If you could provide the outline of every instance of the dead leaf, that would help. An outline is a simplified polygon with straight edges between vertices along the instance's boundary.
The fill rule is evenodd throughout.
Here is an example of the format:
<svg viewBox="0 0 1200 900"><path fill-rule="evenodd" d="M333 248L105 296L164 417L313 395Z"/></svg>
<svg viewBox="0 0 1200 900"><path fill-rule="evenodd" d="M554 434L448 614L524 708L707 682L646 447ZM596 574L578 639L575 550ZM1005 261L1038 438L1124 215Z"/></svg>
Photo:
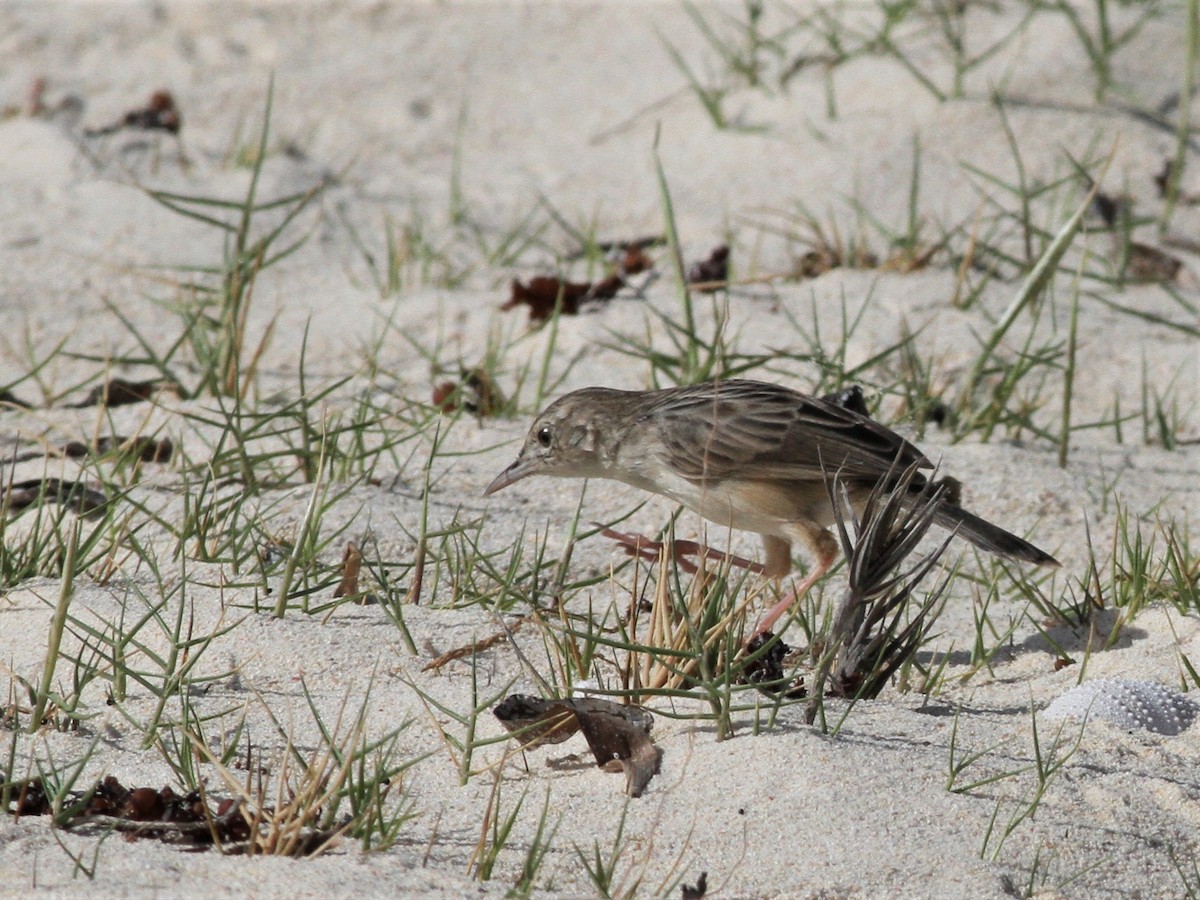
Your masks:
<svg viewBox="0 0 1200 900"><path fill-rule="evenodd" d="M67 458L80 458L94 453L98 455L114 454L132 456L144 462L163 463L171 461L174 449L173 443L169 438L157 439L142 437L107 436L98 438L90 445L77 441L72 441L62 446L61 451Z"/></svg>
<svg viewBox="0 0 1200 900"><path fill-rule="evenodd" d="M145 437L132 438L119 436L107 436L98 438L89 444L81 441L70 441L57 447L49 448L49 452L58 454L69 459L80 459L94 454L98 456L112 455L124 458L134 458L144 462L159 463L169 462L173 455L173 442L168 438L157 440ZM45 448L8 457L6 462L15 463L45 458L47 452Z"/></svg>
<svg viewBox="0 0 1200 900"><path fill-rule="evenodd" d="M467 411L484 418L495 416L501 412L507 404L507 399L486 370L479 367L463 371L460 382L444 381L434 386L431 399L434 406L445 412L453 412L461 406Z"/></svg>
<svg viewBox="0 0 1200 900"><path fill-rule="evenodd" d="M1158 190L1159 197L1165 199L1172 179L1174 175L1174 161L1170 159L1165 159L1161 171L1152 178ZM1185 205L1200 205L1200 194L1183 191L1180 187L1176 196L1176 202Z"/></svg>
<svg viewBox="0 0 1200 900"><path fill-rule="evenodd" d="M182 124L181 116L172 94L166 90L159 90L151 94L146 106L128 111L118 122L100 128L86 130L85 135L90 137L109 135L128 128L143 130L159 130L178 135Z"/></svg>
<svg viewBox="0 0 1200 900"><path fill-rule="evenodd" d="M1183 262L1178 258L1152 246L1132 241L1128 247L1128 253L1126 265L1126 274L1129 280L1162 283L1176 281L1183 267Z"/></svg>
<svg viewBox="0 0 1200 900"><path fill-rule="evenodd" d="M458 405L453 398L460 386L452 381L445 381L435 384L431 393L431 404L445 412L451 412L457 409Z"/></svg>
<svg viewBox="0 0 1200 900"><path fill-rule="evenodd" d="M517 631L530 620L530 616L523 616L512 622L506 630L498 632L486 638L475 641L467 645L456 648L441 654L422 667L422 671L428 671L440 669L448 663L489 649L493 646L508 639L510 634Z"/></svg>
<svg viewBox="0 0 1200 900"><path fill-rule="evenodd" d="M776 640L773 632L763 632L753 636L747 644L744 651L747 661L744 668L743 681L748 684L780 685L784 680L783 662L791 648L781 640Z"/></svg>
<svg viewBox="0 0 1200 900"><path fill-rule="evenodd" d="M88 487L84 482L53 478L25 480L11 484L6 492L0 495L0 509L10 512L17 512L42 503L60 503L85 516L101 511L110 502L104 493Z"/></svg>
<svg viewBox="0 0 1200 900"><path fill-rule="evenodd" d="M151 838L165 843L194 848L207 848L219 843L223 853L238 852L237 842L245 842L252 837L251 821L242 811L241 804L225 800L214 810L207 806L198 791L179 795L169 785L158 789L143 787L127 789L111 774L98 783L88 794L71 793L73 814L63 823L63 827L74 829L97 829L122 832L130 838ZM44 787L31 783L31 793L44 792Z"/></svg>
<svg viewBox="0 0 1200 900"><path fill-rule="evenodd" d="M706 896L707 888L707 875L706 871L702 871L695 885L689 885L685 883L681 886L681 900L701 900Z"/></svg>
<svg viewBox="0 0 1200 900"><path fill-rule="evenodd" d="M641 246L630 246L625 248L617 267L619 273L625 276L630 276L640 274L653 268L654 262L644 251Z"/></svg>
<svg viewBox="0 0 1200 900"><path fill-rule="evenodd" d="M345 596L351 596L359 593L358 580L362 558L360 551L354 542L348 542L344 552L342 566L343 571L342 578L334 593L334 598L339 598Z"/></svg>
<svg viewBox="0 0 1200 900"><path fill-rule="evenodd" d="M632 797L640 796L654 775L660 771L662 752L649 738L654 716L647 710L599 698L581 698L548 700L514 693L495 707L494 713L505 728L523 741L522 747L528 749L544 743L560 743L578 730L583 733L598 765L607 769L617 767L626 774L626 793Z"/></svg>
<svg viewBox="0 0 1200 900"><path fill-rule="evenodd" d="M1100 218L1107 227L1114 228L1119 220L1128 218L1131 212L1131 203L1128 197L1122 196L1113 196L1103 191L1096 191L1091 203L1090 211Z"/></svg>
<svg viewBox="0 0 1200 900"><path fill-rule="evenodd" d="M544 744L557 744L563 742L579 730L579 722L573 711L557 701L549 701L528 695L511 694L495 707L494 714L505 728L520 740L522 749L531 749Z"/></svg>
<svg viewBox="0 0 1200 900"><path fill-rule="evenodd" d="M815 278L837 268L846 267L857 269L873 269L881 266L878 257L863 247L853 248L851 255L848 259L840 247L826 242L815 248L805 252L796 260L792 274L797 279Z"/></svg>
<svg viewBox="0 0 1200 900"><path fill-rule="evenodd" d="M91 390L84 400L70 406L69 408L84 408L98 405L106 407L114 407L148 401L158 390L172 390L183 397L183 392L178 384L164 379L154 379L138 382L117 378L113 378Z"/></svg>
<svg viewBox="0 0 1200 900"><path fill-rule="evenodd" d="M12 785L12 793L14 806L2 811L11 813L15 817L49 815L54 809L44 782L38 777L19 782Z"/></svg>
<svg viewBox="0 0 1200 900"><path fill-rule="evenodd" d="M842 261L839 255L829 250L810 250L801 255L797 261L794 270L795 276L799 279L815 278L841 266Z"/></svg>
<svg viewBox="0 0 1200 900"><path fill-rule="evenodd" d="M529 306L529 320L536 323L544 322L557 310L564 315L576 315L585 303L611 300L624 284L624 279L616 274L597 282L574 283L557 277L539 276L530 279L527 285L516 279L511 280L511 298L499 308L504 312L522 305Z"/></svg>
<svg viewBox="0 0 1200 900"><path fill-rule="evenodd" d="M704 292L713 292L726 286L728 275L728 263L730 251L727 245L720 245L713 249L707 259L694 263L688 272L687 281L699 291Z"/></svg>

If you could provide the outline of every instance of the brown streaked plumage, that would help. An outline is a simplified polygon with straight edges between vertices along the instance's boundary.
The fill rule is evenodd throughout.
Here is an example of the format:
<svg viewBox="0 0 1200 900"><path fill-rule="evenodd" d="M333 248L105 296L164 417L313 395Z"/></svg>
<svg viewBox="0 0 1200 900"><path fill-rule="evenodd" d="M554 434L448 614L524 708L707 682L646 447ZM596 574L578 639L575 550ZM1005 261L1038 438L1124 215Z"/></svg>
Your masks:
<svg viewBox="0 0 1200 900"><path fill-rule="evenodd" d="M817 563L792 596L772 610L758 627L763 632L832 565L840 548L829 528L836 520L825 482L836 473L855 507L861 505L875 486L895 481L906 468L931 469L932 465L916 447L880 423L840 405L769 383L738 379L646 392L585 388L560 397L536 418L518 458L489 484L485 496L530 475L610 478L665 496L726 527L755 532L763 537L765 552L764 574L778 579L791 570L791 544L799 540L813 552ZM1038 565L1058 566L1057 560L1029 542L965 510L944 496L935 512L935 521L989 552ZM919 490L927 480L918 473L909 490Z"/></svg>

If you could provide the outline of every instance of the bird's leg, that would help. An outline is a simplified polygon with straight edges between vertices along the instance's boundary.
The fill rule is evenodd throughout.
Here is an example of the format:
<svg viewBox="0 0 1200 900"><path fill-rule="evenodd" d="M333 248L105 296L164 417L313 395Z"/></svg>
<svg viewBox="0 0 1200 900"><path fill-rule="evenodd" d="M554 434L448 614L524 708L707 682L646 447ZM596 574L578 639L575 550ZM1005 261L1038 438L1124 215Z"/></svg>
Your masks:
<svg viewBox="0 0 1200 900"><path fill-rule="evenodd" d="M791 607L806 594L808 590L828 572L836 560L840 549L836 539L828 530L813 528L803 531L803 537L814 553L815 561L809 573L788 595L769 610L756 627L751 639L772 630L779 619L788 612ZM789 546L782 539L763 536L767 548L769 560L773 554L772 540L783 544L786 550Z"/></svg>
<svg viewBox="0 0 1200 900"><path fill-rule="evenodd" d="M760 574L765 570L761 564L687 540L676 540L670 543L672 552L677 558L678 566L690 574L694 574L698 569L698 565L677 557L685 556L699 557L718 562L728 561L730 565ZM657 559L665 544L640 535L619 532L609 528L603 528L601 534L622 544L629 555L652 561Z"/></svg>

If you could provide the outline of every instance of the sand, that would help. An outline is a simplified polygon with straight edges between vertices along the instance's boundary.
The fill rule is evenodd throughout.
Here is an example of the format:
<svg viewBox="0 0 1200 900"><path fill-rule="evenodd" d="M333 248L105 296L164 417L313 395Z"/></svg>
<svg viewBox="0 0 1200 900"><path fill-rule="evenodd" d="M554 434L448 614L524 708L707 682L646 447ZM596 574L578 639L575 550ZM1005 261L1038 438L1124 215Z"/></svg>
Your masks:
<svg viewBox="0 0 1200 900"><path fill-rule="evenodd" d="M699 701L661 702L653 733L664 763L642 797L626 798L621 777L591 766L582 740L516 755L505 741L478 748L466 785L434 721L461 738L463 728L418 702L419 691L461 715L471 709L472 657L426 672L432 656L489 636L528 611L530 601L464 603L470 590L495 591L483 559L464 566L476 579L456 582L436 540L418 602L402 607L415 655L383 605L342 604L327 613L271 615L281 567L258 579L255 553L295 537L314 489L295 474L247 503L260 516L231 561L180 560L171 537L221 436L213 397L159 394L152 405L72 408L106 374L148 379L151 366L105 364L144 353L119 311L159 354L179 337L182 268L221 264L223 234L156 204L145 191L240 199L273 79L269 150L257 189L264 200L326 186L286 234L306 242L258 277L246 326L252 344L271 330L247 404L277 410L301 396L345 378L313 412L346 417L366 397L397 444L365 476L327 483L319 560L327 581L349 539L396 574L395 596L408 592L423 514L432 533L457 527L503 565L519 536L557 560L569 541L583 483L530 480L484 500L481 490L514 456L528 426L548 345L547 396L591 384L641 389L667 377L630 347L671 348L665 321L682 315L667 251L653 248L658 277L602 307L537 330L520 310L501 312L510 279L552 273L585 234L616 241L665 231L656 152L688 263L729 242L737 286L715 302L697 294L698 333L721 333L729 354L774 356L748 374L809 391L838 368L864 384L880 418L913 435L896 383L897 355L870 362L909 334L936 392L952 396L1021 283L1024 245L1011 185L1026 178L1038 227L1056 230L1084 197L1070 160L1086 162L1141 217L1163 210L1152 177L1176 148L1171 129L1184 61L1184 12L1171 5L1113 57L1113 90L1097 102L1095 73L1065 17L1044 12L965 78L963 96L938 99L890 56L866 53L826 71L818 59L779 89L786 63L821 50L808 31L788 32L782 61L764 51L764 87L731 86L721 105L730 127L717 129L665 45L675 46L705 85L730 77L680 4L5 4L0 10L0 379L33 408L0 407L6 455L105 434L169 436L179 448L172 464L147 466L125 500L143 539L163 578L126 551L77 578L71 615L102 630L161 598L176 611L182 575L193 635L215 635L196 660L190 702L212 747L237 738L266 774L278 776L286 733L305 755L321 743L312 707L329 723L361 705L368 736L398 729L396 757L414 762L397 780L414 815L385 851L345 839L314 860L246 859L83 830L53 832L44 816L0 821L0 893L132 896L502 895L517 881L541 819L556 828L533 886L543 896L595 896L585 861L615 856L612 894L674 895L706 871L710 896L1163 896L1195 891L1199 738L1041 721L1036 711L1082 679L1126 676L1194 689L1184 663L1200 661L1198 618L1157 597L1128 622L1110 604L1081 626L1047 625L1006 576L988 605L990 665L972 664L977 622L994 569L954 543L948 606L919 661L947 660L943 679L928 697L910 682L854 706L835 735L805 725L803 704L784 706L770 729L738 712L732 738L719 740ZM1058 277L1038 309L1023 311L1000 349L1067 345L1073 296L1079 299L1073 422L1127 421L1074 431L1065 467L1058 460L1064 357L1024 381L1011 405L1029 404L1037 427L955 436L930 423L918 443L966 487L965 505L1044 546L1064 563L1040 588L1054 605L1086 604L1091 546L1111 587L1114 534L1141 532L1161 562L1170 523L1183 535L1200 504L1196 256L1172 247L1186 268L1168 286ZM127 786L183 786L162 751L143 742L156 699L140 684L111 706L104 668L82 693L78 728L12 732L0 724L0 768L20 777L86 758L78 785L112 774ZM801 211L886 259L913 206L926 249L944 237L961 253L967 234L1013 255L989 279L934 252L927 266L839 267L809 279L786 277L808 246ZM0 588L0 680L20 706L40 677L59 579L41 575ZM646 573L598 535L573 546L574 609L627 608ZM427 473L433 430L413 431L435 385L491 358L511 416L445 415ZM520 657L549 679L546 644L533 626L473 656L479 698L542 691ZM944 89L953 83L950 56L931 20L899 34L917 68ZM130 129L96 135L166 88L183 116L180 135ZM472 862L497 776L500 811L517 815L488 881ZM589 484L580 522L614 521L646 499L631 487ZM1111 273L1112 242L1090 219L1063 264ZM1020 27L1023 6L969 10L971 48ZM11 465L6 480L78 476L79 462L41 456ZM618 527L653 533L672 515L669 502L651 498ZM412 258L387 289L387 231L407 235ZM67 633L55 689L68 692L81 636ZM758 539L709 531L711 543L754 558ZM1170 233L1196 241L1200 214L1181 205ZM743 6L697 4L707 21L746 20ZM819 8L769 8L768 33ZM4 553L33 527L30 510L9 522ZM870 10L822 5L838 22L872 22ZM841 571L819 589L826 609L845 589ZM989 90L1000 89L1023 176ZM185 385L200 377L183 351L171 363ZM171 699L163 732L179 736L180 700ZM209 791L230 795L213 766L201 767ZM149 624L146 649L162 653L164 628ZM704 525L685 512L679 536L700 537ZM1165 446L1153 411L1158 400L1172 445ZM504 734L485 710L480 735ZM1135 237L1163 246L1152 224ZM571 278L600 277L577 261ZM1110 10L1121 28L1138 13ZM574 751L578 764L546 765Z"/></svg>

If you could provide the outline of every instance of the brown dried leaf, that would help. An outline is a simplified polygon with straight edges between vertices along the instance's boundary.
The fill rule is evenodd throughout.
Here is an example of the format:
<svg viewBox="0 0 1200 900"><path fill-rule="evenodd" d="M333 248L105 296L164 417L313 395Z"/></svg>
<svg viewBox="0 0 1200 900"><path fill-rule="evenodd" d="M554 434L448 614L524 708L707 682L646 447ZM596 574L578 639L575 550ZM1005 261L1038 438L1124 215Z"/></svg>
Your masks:
<svg viewBox="0 0 1200 900"><path fill-rule="evenodd" d="M504 312L523 304L529 307L529 317L531 321L542 322L549 318L558 307L564 315L576 314L580 304L590 289L590 285L583 283L572 283L555 277L535 276L526 286L518 279L512 279L510 299L500 308Z"/></svg>
<svg viewBox="0 0 1200 900"><path fill-rule="evenodd" d="M4 812L9 812L18 818L22 816L49 815L52 811L53 806L44 782L41 778L37 777L23 781L13 785L13 806Z"/></svg>
<svg viewBox="0 0 1200 900"><path fill-rule="evenodd" d="M342 567L343 571L342 578L334 593L334 599L359 593L358 580L362 558L360 551L354 542L349 542L344 551Z"/></svg>
<svg viewBox="0 0 1200 900"><path fill-rule="evenodd" d="M108 436L97 438L90 446L82 442L71 441L61 447L62 454L69 458L79 458L94 453L100 455L112 453L132 456L144 462L163 463L170 461L174 452L173 442L168 438L156 440L148 437L138 437Z"/></svg>
<svg viewBox="0 0 1200 900"><path fill-rule="evenodd" d="M206 838L205 843L211 843L212 834L206 834L210 817L200 799L199 794L194 792L181 796L168 786L157 789L145 787L129 789L123 786L115 776L109 775L95 785L89 794L77 798L86 802L79 805L77 813L65 823L69 828L104 823L132 833L136 836L148 835L166 838L152 830L127 826L123 823L153 823L163 825L187 825L201 823L204 827L194 832ZM165 830L179 835L178 830L168 828ZM45 790L39 785L29 784L38 790Z"/></svg>
<svg viewBox="0 0 1200 900"><path fill-rule="evenodd" d="M702 871L699 876L695 885L689 885L685 883L681 886L681 900L701 900L706 896L707 890L707 871Z"/></svg>
<svg viewBox="0 0 1200 900"><path fill-rule="evenodd" d="M507 629L496 633L490 636L451 650L441 654L422 667L422 671L428 671L440 669L450 662L467 657L491 648L491 647L508 639L511 633L514 633L530 620L530 616L524 616L512 622ZM418 565L423 566L423 553L419 559Z"/></svg>
<svg viewBox="0 0 1200 900"><path fill-rule="evenodd" d="M159 390L170 389L182 396L183 392L178 384L167 380L158 379L136 382L118 378L113 378L93 388L83 400L69 408L84 408L98 405L109 407L133 404L149 400Z"/></svg>
<svg viewBox="0 0 1200 900"><path fill-rule="evenodd" d="M453 381L444 381L434 385L431 395L431 402L433 406L440 409L444 412L452 412L457 409L457 404L454 400L454 396L459 386Z"/></svg>
<svg viewBox="0 0 1200 900"><path fill-rule="evenodd" d="M784 677L783 662L791 648L782 641L774 641L775 635L769 631L754 635L746 645L745 652L747 659L743 675L744 683L777 685L782 683ZM757 658L752 658L765 648L767 649Z"/></svg>
<svg viewBox="0 0 1200 900"><path fill-rule="evenodd" d="M503 312L521 305L528 305L530 321L540 323L548 319L557 309L564 315L576 315L585 302L610 300L625 283L619 275L613 275L603 280L593 283L576 283L549 276L537 276L530 279L527 285L514 278L511 283L511 297L501 308Z"/></svg>
<svg viewBox="0 0 1200 900"><path fill-rule="evenodd" d="M1097 191L1092 200L1090 211L1102 220L1107 227L1115 227L1119 219L1129 217L1131 206L1129 199L1123 196L1113 196L1103 191Z"/></svg>
<svg viewBox="0 0 1200 900"><path fill-rule="evenodd" d="M800 279L815 278L842 265L841 256L830 250L810 250L805 253L797 260L794 270L795 276Z"/></svg>
<svg viewBox="0 0 1200 900"><path fill-rule="evenodd" d="M167 438L159 440L144 437L132 438L116 436L98 438L90 444L80 441L71 441L49 450L69 459L79 459L93 454L101 456L110 454L125 458L132 457L144 462L157 463L165 463L170 461L173 455L173 442ZM7 461L11 463L23 462L45 457L47 450L27 452L9 457Z"/></svg>
<svg viewBox="0 0 1200 900"><path fill-rule="evenodd" d="M1175 281L1183 268L1183 262L1178 258L1152 246L1132 241L1128 248L1126 272L1128 278L1135 281L1166 283Z"/></svg>
<svg viewBox="0 0 1200 900"><path fill-rule="evenodd" d="M577 730L582 731L599 766L608 768L615 763L626 774L626 791L630 797L639 797L661 766L662 752L649 737L654 718L647 710L599 698L549 700L517 694L510 696L495 707L494 713L504 726L523 740L523 747L528 748L543 743L560 743Z"/></svg>
<svg viewBox="0 0 1200 900"><path fill-rule="evenodd" d="M521 694L511 694L498 704L492 711L504 728L520 740L522 749L531 749L544 744L557 744L563 742L579 730L579 721L573 710L559 702Z"/></svg>
<svg viewBox="0 0 1200 900"><path fill-rule="evenodd" d="M719 245L713 249L707 259L694 263L688 271L687 279L688 283L695 286L698 291L705 292L712 292L724 287L728 277L728 263L730 251L727 245Z"/></svg>
<svg viewBox="0 0 1200 900"><path fill-rule="evenodd" d="M1160 172L1152 177L1159 193L1159 197L1165 199L1174 173L1174 160L1166 159ZM1180 189L1177 194L1176 201L1184 205L1200 205L1200 194L1187 192Z"/></svg>
<svg viewBox="0 0 1200 900"><path fill-rule="evenodd" d="M462 371L461 382L443 381L434 386L431 397L433 405L444 412L453 412L461 406L467 411L482 417L491 417L500 413L507 404L507 399L486 370L481 368Z"/></svg>
<svg viewBox="0 0 1200 900"><path fill-rule="evenodd" d="M159 130L174 134L180 132L182 121L181 116L172 94L166 90L159 90L151 94L146 106L128 111L118 122L99 128L85 131L86 136L101 136L115 133L128 128L144 130Z"/></svg>
<svg viewBox="0 0 1200 900"><path fill-rule="evenodd" d="M41 503L62 503L82 515L88 515L102 510L108 504L108 498L102 492L88 487L83 482L53 478L33 479L12 483L5 492L0 493L0 509L10 512L17 512Z"/></svg>
<svg viewBox="0 0 1200 900"><path fill-rule="evenodd" d="M654 262L644 251L641 246L627 246L624 251L617 268L619 273L628 276L640 274L653 268Z"/></svg>

